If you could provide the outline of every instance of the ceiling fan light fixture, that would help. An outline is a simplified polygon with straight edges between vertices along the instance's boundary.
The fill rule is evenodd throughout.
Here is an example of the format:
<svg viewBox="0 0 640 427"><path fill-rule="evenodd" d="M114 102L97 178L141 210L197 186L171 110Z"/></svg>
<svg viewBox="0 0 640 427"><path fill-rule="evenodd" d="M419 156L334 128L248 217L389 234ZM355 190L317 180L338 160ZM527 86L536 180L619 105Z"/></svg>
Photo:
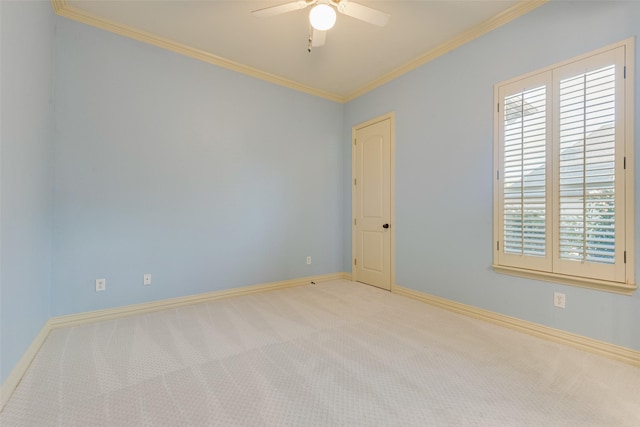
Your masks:
<svg viewBox="0 0 640 427"><path fill-rule="evenodd" d="M321 31L326 31L332 28L336 21L336 13L334 9L330 6L326 4L319 4L314 6L311 10L309 14L309 19L311 24L314 29Z"/></svg>

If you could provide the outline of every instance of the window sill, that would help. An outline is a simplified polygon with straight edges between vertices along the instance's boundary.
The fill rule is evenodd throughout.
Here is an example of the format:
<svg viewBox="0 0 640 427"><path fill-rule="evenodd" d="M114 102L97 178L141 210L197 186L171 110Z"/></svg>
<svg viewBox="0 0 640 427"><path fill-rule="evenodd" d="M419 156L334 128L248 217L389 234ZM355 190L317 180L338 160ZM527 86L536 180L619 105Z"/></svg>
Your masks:
<svg viewBox="0 0 640 427"><path fill-rule="evenodd" d="M636 284L629 284L572 276L558 274L496 265L492 265L493 269L498 273L527 278L581 287L620 294L627 295L632 295L637 288Z"/></svg>

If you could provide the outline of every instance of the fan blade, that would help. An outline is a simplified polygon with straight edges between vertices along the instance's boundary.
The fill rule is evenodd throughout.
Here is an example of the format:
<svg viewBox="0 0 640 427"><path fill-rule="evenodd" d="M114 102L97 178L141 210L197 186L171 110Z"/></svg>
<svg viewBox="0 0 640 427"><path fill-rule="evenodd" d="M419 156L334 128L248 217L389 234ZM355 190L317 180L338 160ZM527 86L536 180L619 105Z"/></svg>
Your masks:
<svg viewBox="0 0 640 427"><path fill-rule="evenodd" d="M381 27L386 25L390 17L390 14L353 2L343 0L338 3L338 11L346 15Z"/></svg>
<svg viewBox="0 0 640 427"><path fill-rule="evenodd" d="M296 10L303 9L310 4L315 3L315 1L297 0L292 2L270 7L265 8L257 10L251 12L255 17L260 18L268 17L285 13L290 12Z"/></svg>
<svg viewBox="0 0 640 427"><path fill-rule="evenodd" d="M319 47L324 45L325 44L326 36L326 31L321 31L314 28L313 30L312 37L312 47Z"/></svg>

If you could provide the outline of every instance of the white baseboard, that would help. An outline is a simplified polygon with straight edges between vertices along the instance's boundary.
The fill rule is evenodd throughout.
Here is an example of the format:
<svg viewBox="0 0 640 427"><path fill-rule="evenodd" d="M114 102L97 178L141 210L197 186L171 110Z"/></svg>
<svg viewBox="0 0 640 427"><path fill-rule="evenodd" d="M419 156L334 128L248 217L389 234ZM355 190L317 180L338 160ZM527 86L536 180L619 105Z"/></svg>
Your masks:
<svg viewBox="0 0 640 427"><path fill-rule="evenodd" d="M307 284L312 281L320 282L344 278L342 272L322 275L305 277L288 280L228 289L149 302L101 310L56 317L51 318L51 327L56 328L72 326L97 321L125 317L125 316L142 314L155 311L175 308L187 305L207 302L225 298L280 289Z"/></svg>
<svg viewBox="0 0 640 427"><path fill-rule="evenodd" d="M640 351L635 350L586 337L561 330L530 322L461 303L395 285L392 289L394 293L424 302L454 312L486 321L521 332L596 354L640 367Z"/></svg>
<svg viewBox="0 0 640 427"><path fill-rule="evenodd" d="M119 318L156 311L175 308L187 305L202 303L235 296L245 295L308 284L312 281L316 283L339 279L350 279L350 274L340 272L336 273L305 277L294 279L229 289L181 297L166 299L144 303L113 308L50 318L45 324L25 353L0 387L0 412L2 410L27 370L29 366L49 334L53 329L80 325L97 321Z"/></svg>
<svg viewBox="0 0 640 427"><path fill-rule="evenodd" d="M108 309L51 318L47 321L0 388L0 412L2 410L52 329L78 325L103 320L112 319L211 301L236 296L245 295L307 284L313 281L317 283L339 279L351 280L351 273L338 273L307 277L206 293ZM640 351L634 350L552 328L427 294L400 286L394 284L392 292L451 311L490 322L522 332L627 363L640 367Z"/></svg>
<svg viewBox="0 0 640 427"><path fill-rule="evenodd" d="M0 410L1 412L6 403L17 386L30 365L35 356L51 331L50 320L48 320L34 339L31 344L15 366L0 387Z"/></svg>

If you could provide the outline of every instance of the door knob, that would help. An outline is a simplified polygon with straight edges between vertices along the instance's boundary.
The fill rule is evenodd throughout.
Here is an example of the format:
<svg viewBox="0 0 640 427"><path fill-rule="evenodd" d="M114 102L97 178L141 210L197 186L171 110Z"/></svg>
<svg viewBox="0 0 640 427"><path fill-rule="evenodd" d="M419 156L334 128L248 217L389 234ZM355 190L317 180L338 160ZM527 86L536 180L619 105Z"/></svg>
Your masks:
<svg viewBox="0 0 640 427"><path fill-rule="evenodd" d="M388 229L389 228L389 224L387 223L388 224L383 224L383 228Z"/></svg>

